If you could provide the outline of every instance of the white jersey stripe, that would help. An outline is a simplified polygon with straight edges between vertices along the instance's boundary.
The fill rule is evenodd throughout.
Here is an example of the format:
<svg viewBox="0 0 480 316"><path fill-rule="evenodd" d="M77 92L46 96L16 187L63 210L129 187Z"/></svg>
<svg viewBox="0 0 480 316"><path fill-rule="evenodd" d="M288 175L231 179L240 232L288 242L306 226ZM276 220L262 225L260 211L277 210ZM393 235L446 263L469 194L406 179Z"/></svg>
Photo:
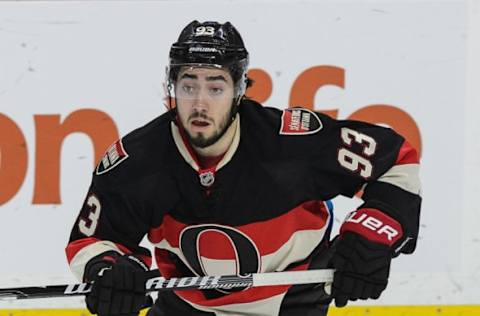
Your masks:
<svg viewBox="0 0 480 316"><path fill-rule="evenodd" d="M79 251L75 255L70 262L70 268L72 272L76 277L79 281L83 282L83 276L86 264L91 259L96 256L108 251L115 251L123 255L124 254L113 242L107 241L98 241L87 246L83 248Z"/></svg>
<svg viewBox="0 0 480 316"><path fill-rule="evenodd" d="M326 224L322 229L316 230L304 230L294 233L289 240L276 251L270 254L262 256L262 272L284 271L291 263L302 261L318 246L324 237L327 226Z"/></svg>
<svg viewBox="0 0 480 316"><path fill-rule="evenodd" d="M403 164L401 165L396 165L391 168L378 179L378 181L392 184L401 188L404 190L417 195L421 195L421 185L420 180L418 175L419 171L419 164Z"/></svg>

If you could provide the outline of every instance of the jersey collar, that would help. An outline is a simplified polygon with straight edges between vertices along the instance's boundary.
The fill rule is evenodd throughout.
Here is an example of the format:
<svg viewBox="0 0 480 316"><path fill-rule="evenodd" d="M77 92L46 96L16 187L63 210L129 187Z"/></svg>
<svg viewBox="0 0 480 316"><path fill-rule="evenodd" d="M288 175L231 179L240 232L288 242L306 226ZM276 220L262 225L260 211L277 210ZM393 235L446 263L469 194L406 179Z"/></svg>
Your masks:
<svg viewBox="0 0 480 316"><path fill-rule="evenodd" d="M176 146L182 156L187 163L195 170L199 173L203 172L202 171L196 155L193 149L188 142L183 138L181 134L178 126L172 120L171 125L171 132ZM217 171L224 166L231 160L237 149L239 145L240 141L240 117L238 113L236 116L237 124L234 135L233 140L222 159L219 161L218 165L213 168Z"/></svg>

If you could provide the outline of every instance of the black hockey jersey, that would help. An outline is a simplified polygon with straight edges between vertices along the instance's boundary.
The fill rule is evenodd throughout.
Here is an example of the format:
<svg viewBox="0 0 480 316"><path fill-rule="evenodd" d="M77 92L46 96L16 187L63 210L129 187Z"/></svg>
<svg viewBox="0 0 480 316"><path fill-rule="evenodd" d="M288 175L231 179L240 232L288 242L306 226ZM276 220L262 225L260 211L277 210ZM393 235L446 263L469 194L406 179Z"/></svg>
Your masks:
<svg viewBox="0 0 480 316"><path fill-rule="evenodd" d="M239 107L237 128L232 144L216 167L203 170L188 143L175 123L173 110L162 115L143 127L132 132L111 146L96 168L90 189L71 234L67 255L72 271L81 279L87 261L107 250L134 254L150 265L150 251L138 245L145 235L155 247L154 256L161 273L165 278L198 275L224 275L292 270L302 270L327 266L332 214L327 201L338 195L352 196L363 189L365 205L388 205L387 209L379 208L402 224L406 241L400 251L408 254L414 250L419 227L420 187L418 176L418 157L415 150L399 135L390 129L358 121L336 120L322 114L300 108L282 110L264 107L254 101L244 100ZM311 286L275 286L246 289L242 291L196 290L159 294L158 307L179 315L187 309L222 315L286 315L288 309L300 312L329 303L325 296L312 295Z"/></svg>

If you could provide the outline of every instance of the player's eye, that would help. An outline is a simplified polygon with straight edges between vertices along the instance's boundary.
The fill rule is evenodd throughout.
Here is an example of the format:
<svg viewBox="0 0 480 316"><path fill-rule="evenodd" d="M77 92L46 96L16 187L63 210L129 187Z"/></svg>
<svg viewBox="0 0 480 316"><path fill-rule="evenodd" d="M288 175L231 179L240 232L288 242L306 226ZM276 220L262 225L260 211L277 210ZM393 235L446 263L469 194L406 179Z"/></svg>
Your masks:
<svg viewBox="0 0 480 316"><path fill-rule="evenodd" d="M223 93L224 89L222 88L217 87L213 87L211 88L210 89L210 93L213 95L219 95Z"/></svg>
<svg viewBox="0 0 480 316"><path fill-rule="evenodd" d="M182 91L187 94L193 94L195 90L195 88L193 86L189 85L183 85L182 87Z"/></svg>

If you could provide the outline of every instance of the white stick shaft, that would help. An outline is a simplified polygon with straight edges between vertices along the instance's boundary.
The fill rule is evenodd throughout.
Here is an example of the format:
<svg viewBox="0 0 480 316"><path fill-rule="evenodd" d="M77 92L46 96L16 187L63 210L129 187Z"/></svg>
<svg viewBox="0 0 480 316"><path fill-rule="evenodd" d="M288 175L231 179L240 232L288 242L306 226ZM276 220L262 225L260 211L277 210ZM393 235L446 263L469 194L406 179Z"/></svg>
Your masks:
<svg viewBox="0 0 480 316"><path fill-rule="evenodd" d="M262 286L289 285L317 283L327 283L332 282L334 270L329 269L317 270L277 272L249 274L244 276L214 276L192 277L186 277L166 279L159 276L159 270L150 271L149 273L156 276L149 279L146 283L146 290L150 292L164 290L221 289L244 288ZM41 298L86 295L91 291L92 283L75 284L57 285L33 287L24 287L0 289L0 300L5 299L22 299Z"/></svg>
<svg viewBox="0 0 480 316"><path fill-rule="evenodd" d="M319 269L317 270L298 271L278 272L253 274L253 286L265 286L282 285L299 284L322 283L333 282L334 269Z"/></svg>

